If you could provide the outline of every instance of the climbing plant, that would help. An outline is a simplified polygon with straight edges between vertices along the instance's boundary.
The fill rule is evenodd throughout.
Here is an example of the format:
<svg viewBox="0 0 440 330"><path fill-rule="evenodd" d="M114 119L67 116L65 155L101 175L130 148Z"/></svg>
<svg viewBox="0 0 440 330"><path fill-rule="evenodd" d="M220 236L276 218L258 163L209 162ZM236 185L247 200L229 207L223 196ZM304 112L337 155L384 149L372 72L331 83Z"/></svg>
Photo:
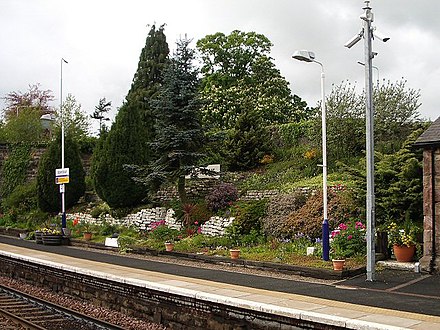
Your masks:
<svg viewBox="0 0 440 330"><path fill-rule="evenodd" d="M24 183L26 178L26 174L31 158L31 147L27 144L17 144L11 146L11 152L9 156L5 161L1 172L2 180L1 190L1 194L3 198L7 197L16 187Z"/></svg>

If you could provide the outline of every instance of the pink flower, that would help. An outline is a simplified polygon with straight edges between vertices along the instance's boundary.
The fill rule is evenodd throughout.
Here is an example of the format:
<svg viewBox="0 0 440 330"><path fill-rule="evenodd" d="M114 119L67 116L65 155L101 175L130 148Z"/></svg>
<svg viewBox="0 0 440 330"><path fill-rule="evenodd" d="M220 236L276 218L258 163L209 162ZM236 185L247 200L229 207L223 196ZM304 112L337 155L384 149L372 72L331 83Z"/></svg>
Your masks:
<svg viewBox="0 0 440 330"><path fill-rule="evenodd" d="M198 221L195 221L194 224L197 225L198 225Z"/></svg>
<svg viewBox="0 0 440 330"><path fill-rule="evenodd" d="M198 227L197 232L199 235L202 231L202 228L200 227Z"/></svg>
<svg viewBox="0 0 440 330"><path fill-rule="evenodd" d="M346 224L342 223L340 224L339 224L338 228L341 230L347 230L347 228L348 228Z"/></svg>
<svg viewBox="0 0 440 330"><path fill-rule="evenodd" d="M351 240L353 237L354 236L351 235L347 236L347 240Z"/></svg>
<svg viewBox="0 0 440 330"><path fill-rule="evenodd" d="M339 233L340 235L340 230L333 230L331 233L331 238L332 238L336 237Z"/></svg>

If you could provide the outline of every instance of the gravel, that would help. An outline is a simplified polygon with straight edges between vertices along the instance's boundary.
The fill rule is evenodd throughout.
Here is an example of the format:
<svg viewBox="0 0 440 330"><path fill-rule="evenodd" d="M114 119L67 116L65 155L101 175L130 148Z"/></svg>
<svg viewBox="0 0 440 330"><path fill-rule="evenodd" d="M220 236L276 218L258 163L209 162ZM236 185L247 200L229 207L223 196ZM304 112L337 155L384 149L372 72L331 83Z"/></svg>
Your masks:
<svg viewBox="0 0 440 330"><path fill-rule="evenodd" d="M49 290L31 285L21 281L2 276L0 276L0 284L26 293L39 298L68 308L92 317L123 327L124 329L135 330L162 330L167 328L156 324L130 317L124 314L106 308L98 307L67 295L57 293L57 294Z"/></svg>

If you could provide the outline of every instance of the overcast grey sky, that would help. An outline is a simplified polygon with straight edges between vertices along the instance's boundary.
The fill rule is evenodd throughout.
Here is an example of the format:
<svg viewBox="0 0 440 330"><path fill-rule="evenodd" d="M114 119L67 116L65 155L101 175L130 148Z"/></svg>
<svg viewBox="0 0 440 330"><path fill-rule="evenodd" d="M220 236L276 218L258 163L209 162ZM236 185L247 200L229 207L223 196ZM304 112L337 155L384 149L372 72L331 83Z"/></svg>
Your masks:
<svg viewBox="0 0 440 330"><path fill-rule="evenodd" d="M58 107L60 96L60 61L63 56L69 63L63 65L63 95L73 94L87 113L92 113L100 98L105 97L113 103L113 116L128 92L149 29L146 25L166 23L165 31L171 50L177 39L185 34L196 41L206 35L221 32L227 34L236 29L246 32L255 31L268 37L274 44L271 55L282 74L290 83L291 90L314 107L320 98L320 69L318 65L291 60L291 54L298 49L314 50L317 59L325 65L326 89L330 93L332 83L338 84L345 79L356 82L361 91L364 85L364 68L356 63L363 60L363 41L348 50L342 45L357 33L362 26L363 0L184 0L162 0L158 1L136 0L0 0L0 97L11 91L26 91L29 84L40 83L42 89L52 89L56 99L53 105ZM440 115L438 97L440 90L440 69L438 62L440 51L440 36L439 2L431 0L372 0L370 5L375 16L374 24L382 33L392 37L386 44L374 39L373 48L378 54L372 63L379 68L379 78L394 81L404 78L408 80L407 86L421 91L421 113L423 118L434 120ZM0 100L0 109L5 106ZM373 74L377 80L377 70Z"/></svg>

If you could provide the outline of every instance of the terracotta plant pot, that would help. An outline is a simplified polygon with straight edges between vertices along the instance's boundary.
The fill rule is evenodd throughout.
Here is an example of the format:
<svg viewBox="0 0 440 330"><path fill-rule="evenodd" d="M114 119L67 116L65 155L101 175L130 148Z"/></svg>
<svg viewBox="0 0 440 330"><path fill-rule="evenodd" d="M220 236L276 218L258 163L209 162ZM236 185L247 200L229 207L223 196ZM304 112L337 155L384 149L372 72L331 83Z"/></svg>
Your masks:
<svg viewBox="0 0 440 330"><path fill-rule="evenodd" d="M165 247L167 252L170 252L174 250L174 244L172 243L165 243Z"/></svg>
<svg viewBox="0 0 440 330"><path fill-rule="evenodd" d="M83 235L84 240L89 241L92 239L92 233L90 232L84 232Z"/></svg>
<svg viewBox="0 0 440 330"><path fill-rule="evenodd" d="M230 249L230 258L233 259L238 259L240 254L240 250L236 249Z"/></svg>
<svg viewBox="0 0 440 330"><path fill-rule="evenodd" d="M345 264L345 260L343 259L334 259L332 260L333 264L333 269L336 271L342 271L344 268Z"/></svg>
<svg viewBox="0 0 440 330"><path fill-rule="evenodd" d="M407 247L409 246L403 245L393 245L393 251L397 261L400 262L409 262L413 261L414 256L415 252L415 247L414 245Z"/></svg>

